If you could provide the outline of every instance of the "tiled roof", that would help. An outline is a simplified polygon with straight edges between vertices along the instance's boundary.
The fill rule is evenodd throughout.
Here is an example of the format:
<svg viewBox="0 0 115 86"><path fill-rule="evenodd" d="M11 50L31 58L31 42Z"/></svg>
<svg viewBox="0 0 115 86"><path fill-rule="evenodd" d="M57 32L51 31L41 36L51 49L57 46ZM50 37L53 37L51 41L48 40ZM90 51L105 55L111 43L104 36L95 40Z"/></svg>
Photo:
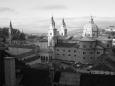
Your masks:
<svg viewBox="0 0 115 86"><path fill-rule="evenodd" d="M99 57L102 58L103 62L101 60L100 63L96 66L91 69L92 70L97 70L110 71L115 71L115 61L112 60L107 54L103 54L103 55Z"/></svg>
<svg viewBox="0 0 115 86"><path fill-rule="evenodd" d="M96 48L101 49L103 49L103 47L98 45L97 44Z"/></svg>
<svg viewBox="0 0 115 86"><path fill-rule="evenodd" d="M104 64L100 64L92 68L91 69L91 70L95 70L106 71L112 71L111 68L110 68Z"/></svg>
<svg viewBox="0 0 115 86"><path fill-rule="evenodd" d="M110 39L104 36L101 36L96 39L99 40L102 41L100 40L112 41L112 39Z"/></svg>
<svg viewBox="0 0 115 86"><path fill-rule="evenodd" d="M78 40L80 41L96 41L96 40L90 37L84 37L80 39Z"/></svg>
<svg viewBox="0 0 115 86"><path fill-rule="evenodd" d="M43 39L39 40L39 42L48 42L48 40L46 39Z"/></svg>
<svg viewBox="0 0 115 86"><path fill-rule="evenodd" d="M56 47L78 47L80 46L76 43L60 43L56 45L54 46Z"/></svg>

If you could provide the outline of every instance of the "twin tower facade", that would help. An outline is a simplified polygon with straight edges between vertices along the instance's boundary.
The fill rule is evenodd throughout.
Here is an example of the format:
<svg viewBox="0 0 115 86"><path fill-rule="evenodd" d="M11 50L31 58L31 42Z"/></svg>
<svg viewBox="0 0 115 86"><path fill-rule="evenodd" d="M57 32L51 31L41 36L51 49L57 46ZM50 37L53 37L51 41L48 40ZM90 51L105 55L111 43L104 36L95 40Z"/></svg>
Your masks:
<svg viewBox="0 0 115 86"><path fill-rule="evenodd" d="M66 24L63 18L62 20L62 24L60 30L60 32L56 27L55 22L53 17L51 17L51 22L50 27L48 31L48 46L55 46L56 42L57 44L57 39L61 39L60 38L62 39L66 37L67 37L67 29Z"/></svg>

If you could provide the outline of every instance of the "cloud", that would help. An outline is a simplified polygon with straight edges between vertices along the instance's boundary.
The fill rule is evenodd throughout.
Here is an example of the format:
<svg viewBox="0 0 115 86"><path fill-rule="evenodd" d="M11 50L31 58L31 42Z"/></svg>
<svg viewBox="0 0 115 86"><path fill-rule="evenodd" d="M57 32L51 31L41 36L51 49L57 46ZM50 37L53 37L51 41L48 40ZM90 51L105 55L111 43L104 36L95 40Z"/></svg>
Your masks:
<svg viewBox="0 0 115 86"><path fill-rule="evenodd" d="M15 10L7 7L0 7L0 11L1 13L6 12L15 12Z"/></svg>

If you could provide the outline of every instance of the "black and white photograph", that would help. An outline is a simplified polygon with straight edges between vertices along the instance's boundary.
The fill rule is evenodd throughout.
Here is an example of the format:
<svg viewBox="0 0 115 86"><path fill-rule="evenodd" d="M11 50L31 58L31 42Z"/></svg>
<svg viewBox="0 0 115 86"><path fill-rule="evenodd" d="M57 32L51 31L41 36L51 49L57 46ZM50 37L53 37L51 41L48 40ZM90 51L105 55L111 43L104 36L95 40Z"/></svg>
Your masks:
<svg viewBox="0 0 115 86"><path fill-rule="evenodd" d="M0 0L0 86L115 86L115 0Z"/></svg>

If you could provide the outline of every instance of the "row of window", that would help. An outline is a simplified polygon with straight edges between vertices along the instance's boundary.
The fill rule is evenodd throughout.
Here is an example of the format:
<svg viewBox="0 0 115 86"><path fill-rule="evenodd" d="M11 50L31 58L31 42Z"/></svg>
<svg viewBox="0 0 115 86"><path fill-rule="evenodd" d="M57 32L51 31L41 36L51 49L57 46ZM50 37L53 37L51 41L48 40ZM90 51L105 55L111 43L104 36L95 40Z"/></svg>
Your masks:
<svg viewBox="0 0 115 86"><path fill-rule="evenodd" d="M83 45L83 48L87 48L87 45ZM89 48L92 48L94 46L90 45L89 44Z"/></svg>
<svg viewBox="0 0 115 86"><path fill-rule="evenodd" d="M87 53L85 52L83 52L83 55ZM90 52L90 54L93 54L93 52ZM97 52L97 54L100 54L100 52ZM68 56L71 56L71 54L68 54ZM67 54L62 54L64 56ZM58 54L56 55L61 55L59 54ZM74 56L76 56L75 54Z"/></svg>
<svg viewBox="0 0 115 86"><path fill-rule="evenodd" d="M68 50L68 52L71 52L71 50ZM74 50L74 52L77 52L77 50ZM61 50L64 52L65 52L65 50ZM59 51L59 49L56 50Z"/></svg>
<svg viewBox="0 0 115 86"><path fill-rule="evenodd" d="M42 61L43 60L49 61L47 60L52 60L52 57L50 55L49 57L45 56L40 56Z"/></svg>
<svg viewBox="0 0 115 86"><path fill-rule="evenodd" d="M94 54L94 52L89 52L89 54ZM83 54L86 54L86 52L83 52ZM100 52L97 52L97 54L100 54ZM68 52L71 52L69 49ZM66 51L64 50L63 50L64 52ZM73 51L76 52L76 50Z"/></svg>
<svg viewBox="0 0 115 86"><path fill-rule="evenodd" d="M88 57L83 57L83 59L86 59ZM68 56L71 56L71 54L68 54ZM90 59L93 59L93 57L90 57ZM65 56L65 54L61 54L64 56ZM75 58L77 55L74 55ZM59 55L58 53L57 55ZM78 58L79 58L79 57L78 56Z"/></svg>
<svg viewBox="0 0 115 86"><path fill-rule="evenodd" d="M89 52L89 54L94 54L94 52ZM96 53L99 54L101 53L97 51ZM86 52L83 52L83 54L86 54Z"/></svg>

